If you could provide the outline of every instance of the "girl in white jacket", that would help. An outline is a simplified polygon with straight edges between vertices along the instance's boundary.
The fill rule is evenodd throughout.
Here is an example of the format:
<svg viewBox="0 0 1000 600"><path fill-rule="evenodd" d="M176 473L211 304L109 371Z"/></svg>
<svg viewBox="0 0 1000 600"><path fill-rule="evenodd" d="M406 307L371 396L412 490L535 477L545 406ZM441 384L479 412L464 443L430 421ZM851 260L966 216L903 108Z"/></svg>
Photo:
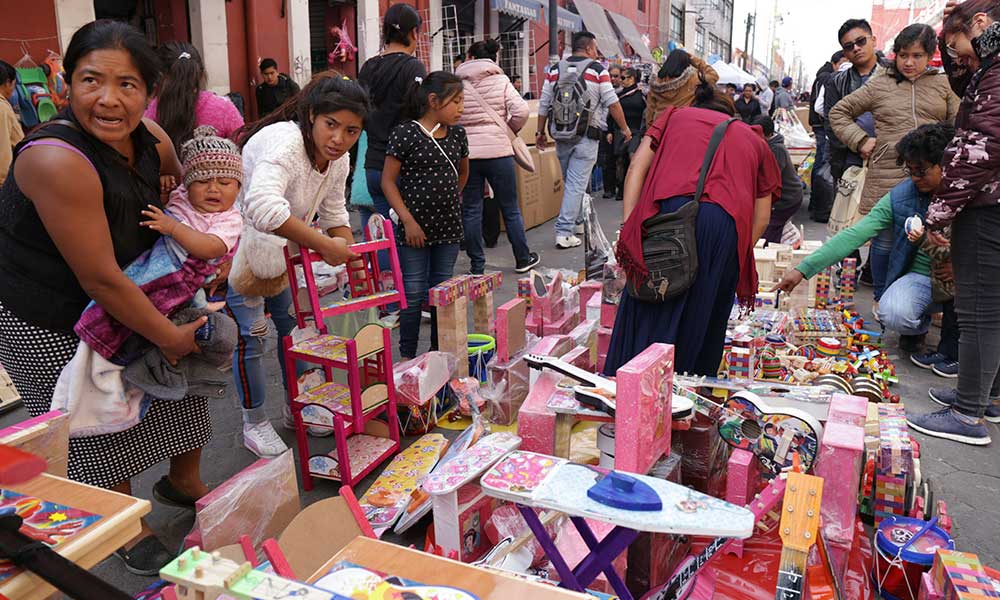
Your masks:
<svg viewBox="0 0 1000 600"><path fill-rule="evenodd" d="M362 132L364 120L370 110L368 95L356 82L331 72L316 77L298 94L262 120L252 125L240 139L243 147L244 186L238 202L246 227L281 237L318 252L329 265L340 265L357 256L347 247L353 240L345 198L345 187L350 165L349 151ZM280 339L291 333L296 321L289 313L292 300L289 288L270 297L247 297L236 291L231 283L227 298L227 311L239 325L240 339L232 362L237 391L243 410L245 446L260 457L276 456L288 449L267 419L264 403L267 385L262 359L268 313ZM237 256L252 265L271 264L284 259L280 248L257 243L253 248L277 252L274 256ZM306 221L316 202L319 231ZM279 342L279 364L285 381L283 350ZM285 405L286 426L292 427L291 412Z"/></svg>

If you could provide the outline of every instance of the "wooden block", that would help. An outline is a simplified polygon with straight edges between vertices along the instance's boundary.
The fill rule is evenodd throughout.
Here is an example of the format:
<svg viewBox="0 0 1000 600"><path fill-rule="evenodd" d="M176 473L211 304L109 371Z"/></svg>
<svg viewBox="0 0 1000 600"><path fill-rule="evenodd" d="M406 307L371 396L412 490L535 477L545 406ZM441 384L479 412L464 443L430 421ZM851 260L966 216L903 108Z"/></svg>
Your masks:
<svg viewBox="0 0 1000 600"><path fill-rule="evenodd" d="M485 297L493 292L501 286L503 280L503 276L502 272L492 272L482 275L472 275L470 281L468 291L468 298L473 300Z"/></svg>
<svg viewBox="0 0 1000 600"><path fill-rule="evenodd" d="M473 278L471 275L461 275L452 278L434 287L429 290L429 305L436 307L440 307L455 303L460 298L465 299L468 295Z"/></svg>
<svg viewBox="0 0 1000 600"><path fill-rule="evenodd" d="M0 430L0 443L42 457L47 463L46 473L66 478L68 463L69 429L68 414L55 410Z"/></svg>
<svg viewBox="0 0 1000 600"><path fill-rule="evenodd" d="M669 454L672 423L671 407L674 355L674 345L655 343L617 370L617 391L615 453L615 470L645 474L662 455Z"/></svg>
<svg viewBox="0 0 1000 600"><path fill-rule="evenodd" d="M494 332L494 321L493 317L494 313L493 293L490 291L483 295L473 299L473 311L474 319L473 321L475 333L490 334Z"/></svg>
<svg viewBox="0 0 1000 600"><path fill-rule="evenodd" d="M453 355L456 359L456 377L468 377L468 344L467 299L463 296L459 296L453 303L438 307L437 311L438 319L438 344L439 350Z"/></svg>
<svg viewBox="0 0 1000 600"><path fill-rule="evenodd" d="M982 600L1000 598L1000 594L995 591L989 578L985 572L978 556L974 554L942 549L938 549L935 556L931 572L934 585L945 600Z"/></svg>
<svg viewBox="0 0 1000 600"><path fill-rule="evenodd" d="M497 309L496 332L497 351L498 361L502 364L506 363L523 350L526 343L526 331L525 327L527 304L525 300L520 298L514 298Z"/></svg>

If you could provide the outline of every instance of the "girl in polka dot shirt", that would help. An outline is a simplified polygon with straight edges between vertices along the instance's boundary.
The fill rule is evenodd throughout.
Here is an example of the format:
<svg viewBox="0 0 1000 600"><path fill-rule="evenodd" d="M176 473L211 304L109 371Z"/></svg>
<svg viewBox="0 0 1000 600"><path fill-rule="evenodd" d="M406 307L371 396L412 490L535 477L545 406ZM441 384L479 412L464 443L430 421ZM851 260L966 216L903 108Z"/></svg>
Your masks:
<svg viewBox="0 0 1000 600"><path fill-rule="evenodd" d="M465 130L457 125L464 108L463 84L459 77L443 71L438 71L416 80L404 106L404 121L394 128L388 140L381 184L386 197L398 217L398 249L408 308L400 313L400 354L407 360L417 354L422 306L426 300L429 289L452 277L461 242L464 237L462 225L461 192L469 176L468 143ZM431 350L436 349L436 320L432 312Z"/></svg>

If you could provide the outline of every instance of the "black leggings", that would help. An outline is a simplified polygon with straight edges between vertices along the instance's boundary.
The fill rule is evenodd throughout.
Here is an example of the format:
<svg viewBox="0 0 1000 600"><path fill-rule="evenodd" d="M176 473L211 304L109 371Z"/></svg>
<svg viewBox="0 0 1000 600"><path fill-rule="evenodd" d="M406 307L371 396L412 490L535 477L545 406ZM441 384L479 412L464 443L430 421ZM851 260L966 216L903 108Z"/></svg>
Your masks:
<svg viewBox="0 0 1000 600"><path fill-rule="evenodd" d="M1000 205L980 208L966 209L955 218L952 234L952 257L956 288L955 308L960 328L958 395L956 408L967 415L983 417L992 399L1000 397L1000 292Z"/></svg>

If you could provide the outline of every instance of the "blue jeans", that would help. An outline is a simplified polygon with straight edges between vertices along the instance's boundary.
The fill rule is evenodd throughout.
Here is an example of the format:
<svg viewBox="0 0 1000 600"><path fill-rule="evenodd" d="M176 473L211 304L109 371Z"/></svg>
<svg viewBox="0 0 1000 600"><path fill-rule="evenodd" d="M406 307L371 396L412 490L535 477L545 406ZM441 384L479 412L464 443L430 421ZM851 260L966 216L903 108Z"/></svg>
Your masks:
<svg viewBox="0 0 1000 600"><path fill-rule="evenodd" d="M282 385L287 384L282 340L296 327L296 320L289 312L292 302L291 290L287 288L277 296L266 298L255 306L247 306L245 298L230 285L226 300L226 312L238 325L240 335L233 358L233 373L240 403L244 410L244 421L248 423L260 423L268 419L264 407L267 385L267 374L262 358L264 354L267 330L267 314L274 324L278 335L278 356L282 377ZM305 363L297 363L297 374L304 372L309 366Z"/></svg>
<svg viewBox="0 0 1000 600"><path fill-rule="evenodd" d="M557 236L569 236L574 234L575 227L580 218L583 197L586 191L598 158L599 140L584 138L576 142L556 142L556 152L559 159L564 180L564 193L560 212L555 225L555 232Z"/></svg>
<svg viewBox="0 0 1000 600"><path fill-rule="evenodd" d="M886 291L886 280L889 263L894 241L894 234L891 227L887 227L878 233L871 241L871 247L869 259L872 275L875 301L879 301Z"/></svg>
<svg viewBox="0 0 1000 600"><path fill-rule="evenodd" d="M933 303L931 281L929 276L911 272L902 276L889 286L881 297L878 310L881 321L885 328L909 336L924 335L928 331L931 319L931 313L941 311L940 305Z"/></svg>
<svg viewBox="0 0 1000 600"><path fill-rule="evenodd" d="M374 210L367 207L359 207L368 211L367 216L362 211L363 226L367 224L368 217L376 213L382 215L393 229L394 235L399 233L390 218L390 205L381 188L382 170L367 169L365 173L370 196L372 197ZM387 271L391 269L388 251L377 251L377 256L380 270ZM384 310L391 312L399 311L399 306L396 302L385 306Z"/></svg>
<svg viewBox="0 0 1000 600"><path fill-rule="evenodd" d="M483 274L485 266L484 242L482 232L483 200L484 181L489 183L504 219L507 236L518 264L526 263L531 259L522 217L519 209L516 185L515 163L513 157L471 160L469 178L463 192L463 222L466 252L470 259L472 273Z"/></svg>
<svg viewBox="0 0 1000 600"><path fill-rule="evenodd" d="M817 168L822 165L829 159L828 155L829 145L825 128L821 127L814 127L813 131L815 135L816 147L816 152L814 160L814 167Z"/></svg>
<svg viewBox="0 0 1000 600"><path fill-rule="evenodd" d="M403 245L397 245L401 266L402 276L408 307L400 312L400 353L405 358L413 358L417 355L422 308L428 299L428 290L452 277L460 247L458 243L427 246L418 249ZM437 348L437 332L436 321L432 310L431 349Z"/></svg>
<svg viewBox="0 0 1000 600"><path fill-rule="evenodd" d="M356 205L358 209L360 221L361 228L363 232L368 223L369 219L375 214L373 207L362 205ZM362 232L362 236L365 234Z"/></svg>

